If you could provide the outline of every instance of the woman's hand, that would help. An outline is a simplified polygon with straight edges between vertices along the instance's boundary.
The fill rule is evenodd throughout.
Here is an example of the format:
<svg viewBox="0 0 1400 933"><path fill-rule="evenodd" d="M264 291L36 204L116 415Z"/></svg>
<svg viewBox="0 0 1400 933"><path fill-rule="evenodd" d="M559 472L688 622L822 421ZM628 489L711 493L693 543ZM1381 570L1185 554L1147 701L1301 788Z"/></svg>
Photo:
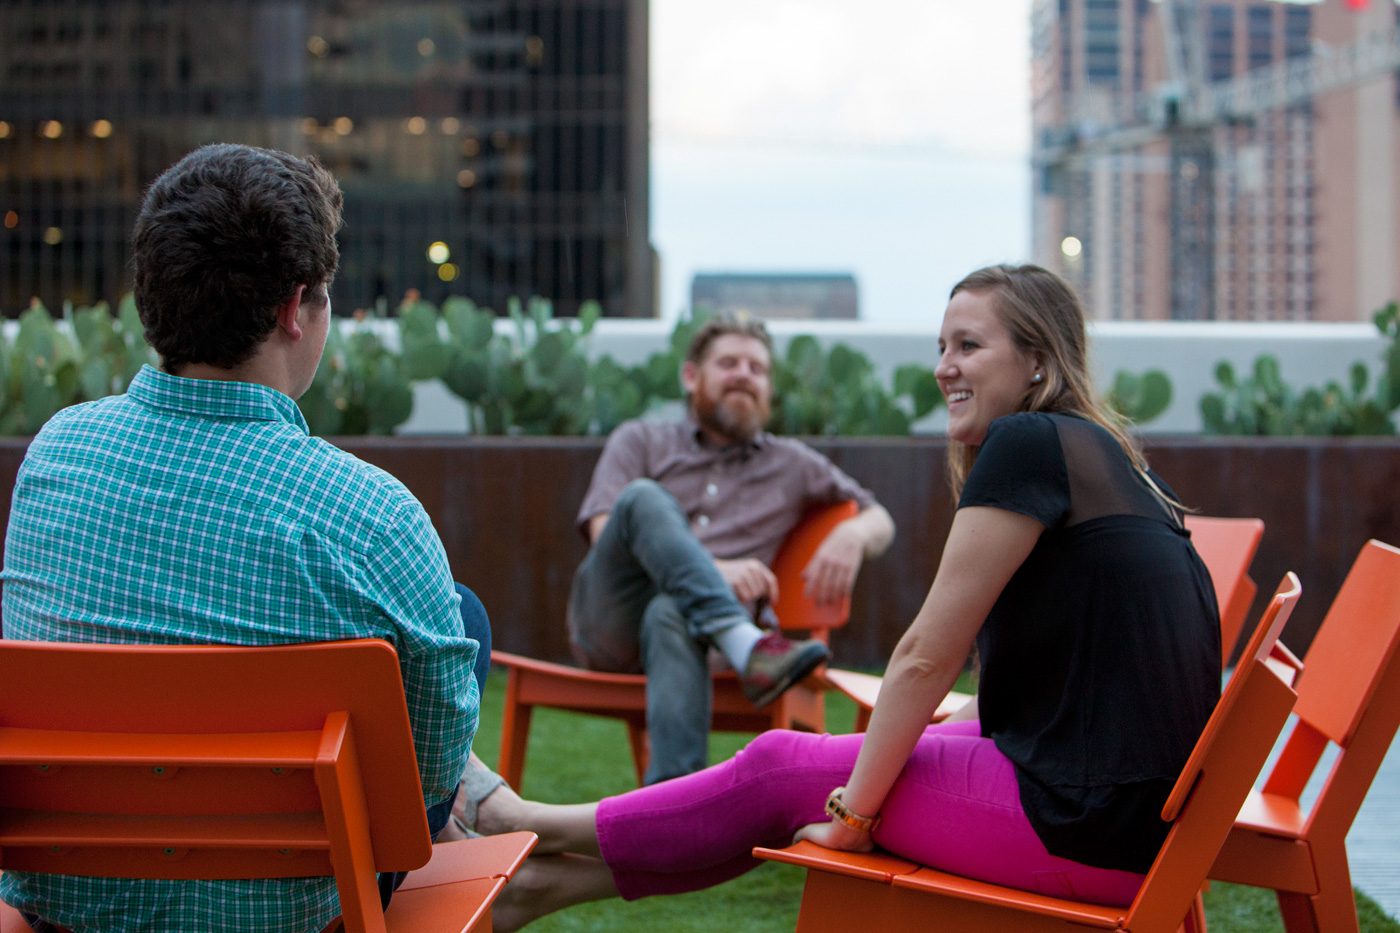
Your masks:
<svg viewBox="0 0 1400 933"><path fill-rule="evenodd" d="M873 841L870 832L857 830L841 822L833 820L832 821L808 824L800 828L794 836L794 843L805 840L830 849L859 852L870 852L873 848Z"/></svg>

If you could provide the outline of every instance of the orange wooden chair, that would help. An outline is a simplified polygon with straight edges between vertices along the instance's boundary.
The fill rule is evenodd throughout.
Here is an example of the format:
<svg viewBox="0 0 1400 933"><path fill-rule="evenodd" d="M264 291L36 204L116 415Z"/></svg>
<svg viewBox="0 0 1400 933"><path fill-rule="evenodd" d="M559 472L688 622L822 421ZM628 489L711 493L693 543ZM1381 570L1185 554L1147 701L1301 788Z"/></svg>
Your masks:
<svg viewBox="0 0 1400 933"><path fill-rule="evenodd" d="M1163 818L1174 823L1134 902L1126 908L1088 904L977 881L923 867L880 853L856 855L826 849L804 842L783 850L754 849L757 856L804 866L808 871L797 927L799 933L877 929L890 933L902 931L1061 931L1075 929L1172 931L1184 926L1200 930L1203 920L1198 893L1205 876L1254 780L1287 719L1297 695L1289 684L1296 670L1277 671L1267 660L1301 592L1296 576L1289 573L1273 599L1164 807Z"/></svg>
<svg viewBox="0 0 1400 933"><path fill-rule="evenodd" d="M1221 621L1222 665L1228 662L1257 591L1257 586L1248 573L1264 529L1263 521L1251 518L1218 518L1190 515L1185 518L1186 527L1191 531L1193 544L1210 574L1216 594ZM822 675L830 687L844 694L856 704L855 731L865 731L883 679L876 675L829 667ZM932 716L932 722L940 722L971 699L970 695L952 690Z"/></svg>
<svg viewBox="0 0 1400 933"><path fill-rule="evenodd" d="M535 843L534 833L434 845L430 839L396 653L386 642L369 640L271 647L105 645L0 641L0 866L7 870L128 878L229 879L335 875L346 933L490 931L490 904ZM413 871L384 912L381 908L376 872ZM30 930L16 911L4 907L3 933Z"/></svg>
<svg viewBox="0 0 1400 933"><path fill-rule="evenodd" d="M499 765L500 772L514 788L521 788L533 708L541 706L620 719L626 723L639 785L646 768L648 757L645 716L645 675L596 672L493 650L492 663L507 670ZM771 566L778 579L780 601L774 608L784 631L803 631L826 642L829 630L843 626L850 616L850 598L821 607L804 595L801 573L823 540L836 525L858 514L857 503L848 501L812 511L788 536ZM823 681L815 674L787 691L760 711L743 695L736 673L726 672L714 675L712 728L719 731L760 731L770 728L801 728L821 732L825 721Z"/></svg>
<svg viewBox="0 0 1400 933"><path fill-rule="evenodd" d="M1297 723L1260 792L1251 792L1210 873L1211 878L1275 889L1288 933L1359 930L1345 840L1400 723L1400 549L1372 540L1362 548L1306 654L1307 670L1298 682ZM1299 799L1330 741L1340 747L1311 811L1305 811Z"/></svg>
<svg viewBox="0 0 1400 933"><path fill-rule="evenodd" d="M1257 586L1248 572L1264 530L1264 522L1256 518L1224 518L1186 515L1185 526L1190 531L1193 545L1210 574L1217 598L1221 625L1222 665L1228 664L1257 592Z"/></svg>
<svg viewBox="0 0 1400 933"><path fill-rule="evenodd" d="M856 704L854 729L858 733L866 730L882 684L883 677L861 672L828 667L821 675L829 687L842 693ZM972 695L956 691L950 691L931 716L931 722L941 722L972 699Z"/></svg>

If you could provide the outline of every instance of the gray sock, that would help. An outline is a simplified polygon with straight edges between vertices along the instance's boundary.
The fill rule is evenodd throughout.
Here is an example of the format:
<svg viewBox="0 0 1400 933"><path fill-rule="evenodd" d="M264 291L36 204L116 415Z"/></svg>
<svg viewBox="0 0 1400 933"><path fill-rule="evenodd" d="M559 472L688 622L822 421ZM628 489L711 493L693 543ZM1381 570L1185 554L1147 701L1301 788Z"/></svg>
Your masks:
<svg viewBox="0 0 1400 933"><path fill-rule="evenodd" d="M753 647L765 635L764 631L747 620L737 623L711 636L713 643L725 657L736 672L743 673Z"/></svg>

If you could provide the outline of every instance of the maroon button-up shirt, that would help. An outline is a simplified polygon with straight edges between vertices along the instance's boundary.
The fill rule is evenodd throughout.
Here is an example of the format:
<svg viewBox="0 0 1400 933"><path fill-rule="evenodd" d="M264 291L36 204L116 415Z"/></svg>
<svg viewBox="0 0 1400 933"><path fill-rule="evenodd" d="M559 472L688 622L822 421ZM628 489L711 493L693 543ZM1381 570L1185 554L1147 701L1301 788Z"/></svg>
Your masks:
<svg viewBox="0 0 1400 933"><path fill-rule="evenodd" d="M812 506L855 499L862 510L877 503L873 495L823 456L798 440L761 433L749 442L717 448L707 445L696 423L691 418L670 422L635 420L622 424L610 435L578 514L578 526L586 539L589 519L611 511L623 488L634 479L651 478L675 497L688 517L691 530L713 556L722 559L756 558L770 565L786 535Z"/></svg>

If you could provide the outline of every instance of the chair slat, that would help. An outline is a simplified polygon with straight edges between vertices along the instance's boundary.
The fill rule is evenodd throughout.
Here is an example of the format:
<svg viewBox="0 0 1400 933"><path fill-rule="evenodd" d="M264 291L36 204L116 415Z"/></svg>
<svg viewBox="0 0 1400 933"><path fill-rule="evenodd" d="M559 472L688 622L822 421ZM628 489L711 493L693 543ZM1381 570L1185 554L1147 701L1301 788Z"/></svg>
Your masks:
<svg viewBox="0 0 1400 933"><path fill-rule="evenodd" d="M188 764L254 767L310 767L314 762L321 735L320 730L296 732L221 734L122 733L0 728L0 765L62 765L68 763L184 766Z"/></svg>

